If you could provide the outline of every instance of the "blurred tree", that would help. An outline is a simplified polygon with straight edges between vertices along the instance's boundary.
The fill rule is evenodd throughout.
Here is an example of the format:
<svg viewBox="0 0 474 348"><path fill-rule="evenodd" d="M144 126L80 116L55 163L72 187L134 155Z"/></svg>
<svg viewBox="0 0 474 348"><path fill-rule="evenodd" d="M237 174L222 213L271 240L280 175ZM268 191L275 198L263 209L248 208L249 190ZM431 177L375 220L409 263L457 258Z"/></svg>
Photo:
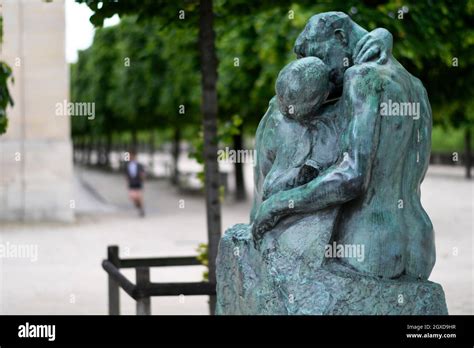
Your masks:
<svg viewBox="0 0 474 348"><path fill-rule="evenodd" d="M133 0L122 2L75 0L87 4L95 14L91 18L92 23L99 26L103 24L103 20L116 14L123 15L138 15L138 19L161 18L166 25L190 28L198 28L198 50L200 59L201 81L201 95L202 99L201 108L202 114L203 156L205 171L205 182L209 248L209 267L210 281L215 283L215 261L221 228L221 216L219 196L219 173L217 159L218 134L217 129L217 111L218 107L217 92L217 74L218 64L215 47L214 18L213 0L207 0L183 1L178 4L155 0L145 0L141 1ZM217 2L216 8L223 13L216 14L227 19L236 15L254 16L256 12L282 4L286 5L284 1L264 1L249 3L241 0L231 1L222 0Z"/></svg>
<svg viewBox="0 0 474 348"><path fill-rule="evenodd" d="M91 66L91 48L78 52L78 61L74 64L71 65L71 102L93 102L92 85L89 80L93 73L93 66ZM81 160L87 164L90 164L90 155L92 144L92 132L90 120L84 117L72 118L71 125L72 135L75 148L80 145L82 154Z"/></svg>
<svg viewBox="0 0 474 348"><path fill-rule="evenodd" d="M219 82L218 86L219 98L220 119L226 120L225 125L226 131L220 140L226 143L233 143L233 149L237 151L243 148L245 129L253 136L261 117L268 106L268 101L274 96L274 84L279 71L287 62L294 58L292 51L293 42L305 23L300 19L295 19L293 11L286 6L274 6L261 7L253 16L247 15L243 17L226 15L218 16L219 20L216 25L217 29L217 51L219 59ZM238 161L235 164L236 190L236 199L241 200L245 198L244 180L242 163Z"/></svg>
<svg viewBox="0 0 474 348"><path fill-rule="evenodd" d="M86 118L73 118L72 127L74 136L90 134L94 139L105 135L107 140L106 154L109 150L113 133L131 133L132 144L128 147L138 147L138 131L145 131L153 135L155 129L164 129L171 128L179 134L186 129L186 125L197 123L196 111L198 107L199 93L199 75L196 69L196 55L192 53L195 43L181 30L176 30L164 36L159 29L160 24L155 20L137 24L136 17L123 17L117 26L97 29L92 46L86 50L79 52L79 61L71 66L71 90L72 100L78 102L94 102L96 107L96 119L92 122ZM167 64L181 54L180 65ZM178 45L173 44L178 36ZM183 54L190 50L191 54ZM174 151L176 159L178 151Z"/></svg>
<svg viewBox="0 0 474 348"><path fill-rule="evenodd" d="M77 139L81 135L83 139L87 136L87 164L90 160L90 152L94 146L97 152L99 164L103 166L108 166L108 162L110 149L112 140L112 132L120 123L115 111L114 102L111 98L114 84L113 79L113 74L114 64L117 60L116 37L116 31L112 28L104 28L96 31L94 38L94 44L86 50L79 52L78 62L71 67L71 93L72 101L82 103L94 103L95 113L95 117L92 121L85 117L76 117L72 118L72 130L73 136Z"/></svg>
<svg viewBox="0 0 474 348"><path fill-rule="evenodd" d="M7 117L6 112L8 105L13 105L13 101L10 95L8 88L8 82L11 78L12 82L13 80L11 77L11 70L9 66L4 62L0 62L0 135L6 132L8 121Z"/></svg>
<svg viewBox="0 0 474 348"><path fill-rule="evenodd" d="M217 111L218 107L217 94L217 73L218 63L215 48L214 17L213 0L191 0L178 3L171 3L164 1L156 0L106 1L75 0L80 3L86 3L94 13L90 20L95 26L102 26L104 19L116 14L123 15L137 15L139 20L143 19L158 18L162 20L165 26L197 28L201 76L201 99L203 146L203 156L205 171L205 182L209 249L209 267L210 281L215 283L215 261L221 228L221 213L219 197L219 173L217 159L218 136L217 131ZM262 1L249 4L241 0L230 2L220 0L217 7L224 10L227 15L232 13L237 14L254 15L253 10L257 11L269 6L273 6L279 1ZM211 299L211 310L214 304L214 299Z"/></svg>
<svg viewBox="0 0 474 348"><path fill-rule="evenodd" d="M221 213L219 197L219 175L217 159L217 93L216 89L217 77L217 60L214 47L215 37L213 23L214 17L212 0L185 1L181 7L174 3L156 0L146 0L140 1L134 0L119 2L77 0L77 2L85 2L95 14L91 17L91 22L97 26L101 26L105 18L110 17L117 13L121 15L136 15L140 18L161 18L167 24L173 23L177 26L186 25L198 27L198 45L200 58L202 102L201 106L202 114L202 125L204 137L203 155L205 167L205 183L208 229L209 253L209 281L215 284L215 259L217 255L217 247L220 239L221 223ZM211 298L211 311L213 311L215 303L215 298Z"/></svg>
<svg viewBox="0 0 474 348"><path fill-rule="evenodd" d="M227 128L230 139L220 138L222 142L233 143L233 150L238 151L243 150L243 132L244 124L251 120L252 107L251 103L242 103L242 97L249 94L254 87L255 81L259 76L261 68L260 61L256 59L257 49L254 44L256 35L254 24L250 18L240 19L233 17L226 27L218 27L217 34L217 49L219 60L219 81L218 85L220 118L229 120ZM234 165L236 182L235 196L236 200L244 200L246 195L243 171L243 164L237 160Z"/></svg>
<svg viewBox="0 0 474 348"><path fill-rule="evenodd" d="M200 87L199 61L197 51L197 29L168 26L164 28L157 28L156 31L163 42L163 46L160 55L166 63L166 69L161 73L160 96L158 101L154 101L156 107L163 115L163 125L172 128L172 143L173 171L171 179L174 184L178 184L178 163L180 151L180 143L187 133L192 135L189 140L195 139L200 127L200 113L199 109L201 94Z"/></svg>
<svg viewBox="0 0 474 348"><path fill-rule="evenodd" d="M90 96L95 104L95 110L96 116L93 122L92 132L97 137L98 143L98 147L97 151L99 164L105 167L109 166L109 154L111 149L113 126L121 120L117 117L115 105L118 101L112 99L112 92L115 81L113 79L114 63L118 60L117 47L117 31L112 27L96 30L94 38L94 45L91 46L91 59L90 64L92 68L88 81L90 84ZM130 91L122 95L121 100L130 95Z"/></svg>

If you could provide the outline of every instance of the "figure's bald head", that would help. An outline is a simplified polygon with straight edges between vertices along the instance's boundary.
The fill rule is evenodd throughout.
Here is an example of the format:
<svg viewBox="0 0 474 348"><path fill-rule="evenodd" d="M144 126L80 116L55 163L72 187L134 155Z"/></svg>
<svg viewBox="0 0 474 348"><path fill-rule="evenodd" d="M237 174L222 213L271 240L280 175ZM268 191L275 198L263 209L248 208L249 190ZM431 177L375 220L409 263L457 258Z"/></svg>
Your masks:
<svg viewBox="0 0 474 348"><path fill-rule="evenodd" d="M325 12L311 17L304 29L295 42L294 50L298 58L312 56L320 58L331 70L331 81L337 86L342 85L344 71L352 65L352 52L355 46L360 39L367 31L358 25L346 14L342 12Z"/></svg>
<svg viewBox="0 0 474 348"><path fill-rule="evenodd" d="M329 77L329 69L321 60L315 57L308 57L293 61L283 68L279 74L276 83L276 92L278 99L278 105L282 114L289 118L302 122L306 122L310 121L316 111L326 99L329 93L330 86Z"/></svg>

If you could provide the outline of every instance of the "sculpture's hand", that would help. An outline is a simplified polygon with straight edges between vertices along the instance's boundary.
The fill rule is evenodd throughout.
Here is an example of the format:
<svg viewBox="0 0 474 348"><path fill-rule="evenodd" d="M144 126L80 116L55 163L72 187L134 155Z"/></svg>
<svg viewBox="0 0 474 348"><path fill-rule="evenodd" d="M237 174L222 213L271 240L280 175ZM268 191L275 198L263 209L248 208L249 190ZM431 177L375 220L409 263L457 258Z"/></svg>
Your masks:
<svg viewBox="0 0 474 348"><path fill-rule="evenodd" d="M354 49L353 58L354 64L359 64L377 59L376 62L379 64L383 64L387 62L388 58L392 51L393 43L393 38L391 33L385 29L381 28L377 28L361 38Z"/></svg>
<svg viewBox="0 0 474 348"><path fill-rule="evenodd" d="M269 200L265 200L260 206L255 216L252 227L252 233L254 241L257 246L265 233L270 230L275 226L279 219L278 215L272 213L271 208L270 210Z"/></svg>

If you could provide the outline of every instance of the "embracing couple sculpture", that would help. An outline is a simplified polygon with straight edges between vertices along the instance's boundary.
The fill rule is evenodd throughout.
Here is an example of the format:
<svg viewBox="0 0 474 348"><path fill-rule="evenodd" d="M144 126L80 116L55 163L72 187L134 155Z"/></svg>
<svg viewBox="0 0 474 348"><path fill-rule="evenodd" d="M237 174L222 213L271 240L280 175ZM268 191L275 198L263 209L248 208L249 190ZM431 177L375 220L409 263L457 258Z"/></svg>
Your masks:
<svg viewBox="0 0 474 348"><path fill-rule="evenodd" d="M255 192L250 224L238 224L227 230L221 240L217 262L217 314L445 314L447 310L441 285L427 281L435 262L434 234L431 222L420 202L420 185L428 168L431 143L431 110L426 91L421 82L410 74L392 56L392 35L384 29L377 29L369 33L341 12L328 12L313 16L297 39L294 49L298 59L284 67L277 78L276 93L258 127L256 137ZM416 105L417 114L381 113L381 105L406 105L407 102Z"/></svg>

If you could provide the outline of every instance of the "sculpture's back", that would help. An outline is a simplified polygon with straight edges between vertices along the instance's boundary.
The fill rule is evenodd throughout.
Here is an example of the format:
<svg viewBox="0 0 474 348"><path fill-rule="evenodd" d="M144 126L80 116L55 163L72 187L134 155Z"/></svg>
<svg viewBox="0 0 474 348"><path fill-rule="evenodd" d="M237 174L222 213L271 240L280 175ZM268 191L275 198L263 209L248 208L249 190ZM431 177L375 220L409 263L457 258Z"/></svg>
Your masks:
<svg viewBox="0 0 474 348"><path fill-rule="evenodd" d="M366 132L375 132L375 137L369 135L366 139L376 139L367 144L367 154L373 156L367 185L363 194L344 205L340 217L337 240L339 244L364 245L367 257L361 262L352 258L341 259L359 271L386 278L393 278L405 274L418 278L427 279L434 265L435 255L433 228L430 220L420 203L420 186L429 163L431 131L432 121L428 98L420 81L411 75L396 61L392 59L383 65L373 63L354 66L347 70L345 77L346 98L365 102L367 108L377 108L381 110L373 115L378 118L373 129L366 129ZM350 148L352 140L349 136L346 140L346 148ZM349 87L363 85L365 89ZM352 110L344 110L350 115Z"/></svg>

